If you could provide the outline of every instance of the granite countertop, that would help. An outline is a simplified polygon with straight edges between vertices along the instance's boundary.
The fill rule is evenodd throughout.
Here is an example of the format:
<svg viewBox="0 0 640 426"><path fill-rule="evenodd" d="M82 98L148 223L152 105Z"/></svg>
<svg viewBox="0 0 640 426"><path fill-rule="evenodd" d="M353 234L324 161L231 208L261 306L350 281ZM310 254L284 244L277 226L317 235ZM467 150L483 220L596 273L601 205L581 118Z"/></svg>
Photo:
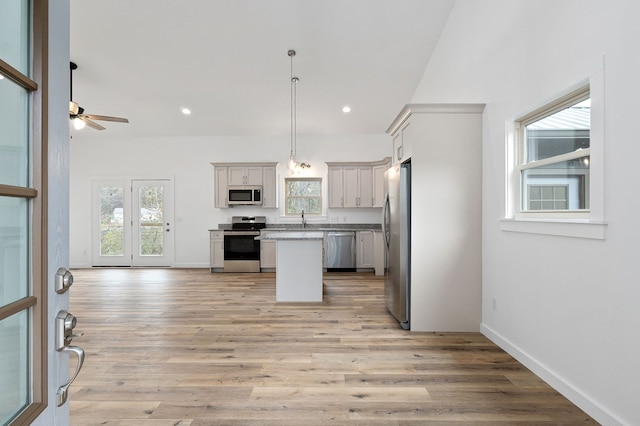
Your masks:
<svg viewBox="0 0 640 426"><path fill-rule="evenodd" d="M260 236L255 239L262 240L306 240L321 239L325 238L323 232L313 231L298 231L276 230L263 230Z"/></svg>
<svg viewBox="0 0 640 426"><path fill-rule="evenodd" d="M321 231L357 231L365 230L381 231L381 224L367 224L345 223L307 223L305 227L303 228L301 223L268 223L263 231L294 231L298 232ZM217 229L209 229L209 231L216 231L228 229L231 229L231 224L219 224Z"/></svg>

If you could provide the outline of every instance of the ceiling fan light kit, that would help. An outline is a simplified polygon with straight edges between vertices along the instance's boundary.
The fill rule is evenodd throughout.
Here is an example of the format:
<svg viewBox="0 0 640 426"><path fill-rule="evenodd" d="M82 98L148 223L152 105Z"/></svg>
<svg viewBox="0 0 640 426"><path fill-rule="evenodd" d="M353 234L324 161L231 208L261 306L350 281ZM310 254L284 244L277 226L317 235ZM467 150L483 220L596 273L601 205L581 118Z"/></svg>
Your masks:
<svg viewBox="0 0 640 426"><path fill-rule="evenodd" d="M124 123L129 123L128 119L120 117L109 116L90 114L84 114L84 108L80 107L78 103L73 100L73 71L79 67L74 62L70 62L70 92L69 113L71 121L75 129L79 130L85 127L85 125L97 130L105 130L105 127L95 122L94 120Z"/></svg>

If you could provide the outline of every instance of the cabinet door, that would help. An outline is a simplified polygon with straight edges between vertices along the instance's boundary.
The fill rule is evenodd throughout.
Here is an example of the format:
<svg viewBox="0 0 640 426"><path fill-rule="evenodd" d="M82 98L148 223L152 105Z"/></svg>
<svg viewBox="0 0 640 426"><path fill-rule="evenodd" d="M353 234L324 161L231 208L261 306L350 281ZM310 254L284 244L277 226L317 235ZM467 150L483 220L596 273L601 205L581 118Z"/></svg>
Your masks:
<svg viewBox="0 0 640 426"><path fill-rule="evenodd" d="M213 248L212 253L213 253L213 257L212 268L224 268L224 240L212 240L212 244Z"/></svg>
<svg viewBox="0 0 640 426"><path fill-rule="evenodd" d="M358 185L358 168L355 166L347 166L343 168L344 188L344 198L343 205L345 208L349 208L358 207L359 196Z"/></svg>
<svg viewBox="0 0 640 426"><path fill-rule="evenodd" d="M402 127L402 157L401 161L405 161L411 158L412 152L412 140L411 136L413 128L410 121L407 121Z"/></svg>
<svg viewBox="0 0 640 426"><path fill-rule="evenodd" d="M263 173L262 183L263 189L262 195L264 208L277 208L277 180L276 167L264 167L262 171Z"/></svg>
<svg viewBox="0 0 640 426"><path fill-rule="evenodd" d="M344 199L343 188L343 169L340 167L328 167L328 187L329 197L328 208L339 208L344 207L343 203Z"/></svg>
<svg viewBox="0 0 640 426"><path fill-rule="evenodd" d="M245 181L247 185L263 185L263 167L247 167L245 170Z"/></svg>
<svg viewBox="0 0 640 426"><path fill-rule="evenodd" d="M357 231L357 242L356 263L358 268L374 268L374 254L373 235L373 231Z"/></svg>
<svg viewBox="0 0 640 426"><path fill-rule="evenodd" d="M228 185L245 185L245 167L228 167Z"/></svg>
<svg viewBox="0 0 640 426"><path fill-rule="evenodd" d="M268 241L264 240L260 242L261 250L260 264L261 268L275 268L276 266L277 250L276 241Z"/></svg>
<svg viewBox="0 0 640 426"><path fill-rule="evenodd" d="M358 168L358 207L373 207L373 180L372 167L368 166L362 166Z"/></svg>
<svg viewBox="0 0 640 426"><path fill-rule="evenodd" d="M395 165L400 163L402 159L402 130L400 129L393 137L392 159L392 163Z"/></svg>
<svg viewBox="0 0 640 426"><path fill-rule="evenodd" d="M224 236L223 231L212 231L210 234L210 268L224 268Z"/></svg>
<svg viewBox="0 0 640 426"><path fill-rule="evenodd" d="M217 208L224 208L228 207L227 197L228 175L228 167L215 167L215 183L214 206Z"/></svg>
<svg viewBox="0 0 640 426"><path fill-rule="evenodd" d="M384 206L385 185L384 178L384 174L387 168L387 165L380 165L372 167L373 187L373 207L380 207L380 208Z"/></svg>

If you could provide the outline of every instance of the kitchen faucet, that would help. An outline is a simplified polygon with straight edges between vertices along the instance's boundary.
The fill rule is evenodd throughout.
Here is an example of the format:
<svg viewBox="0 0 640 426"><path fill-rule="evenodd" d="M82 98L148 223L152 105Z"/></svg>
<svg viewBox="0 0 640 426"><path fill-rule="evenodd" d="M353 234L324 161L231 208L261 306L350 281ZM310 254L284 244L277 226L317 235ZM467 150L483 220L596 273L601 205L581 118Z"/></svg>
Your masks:
<svg viewBox="0 0 640 426"><path fill-rule="evenodd" d="M303 209L301 213L302 223L302 227L305 228L306 224L304 215L304 211Z"/></svg>

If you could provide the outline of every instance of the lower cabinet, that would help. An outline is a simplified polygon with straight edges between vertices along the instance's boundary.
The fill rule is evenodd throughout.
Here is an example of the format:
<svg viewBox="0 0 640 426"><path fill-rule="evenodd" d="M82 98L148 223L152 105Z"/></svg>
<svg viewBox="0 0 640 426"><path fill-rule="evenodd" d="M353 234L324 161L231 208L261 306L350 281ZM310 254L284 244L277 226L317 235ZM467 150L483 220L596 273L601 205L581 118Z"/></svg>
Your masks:
<svg viewBox="0 0 640 426"><path fill-rule="evenodd" d="M223 231L210 231L210 268L212 273L215 270L222 270L224 267L224 235Z"/></svg>
<svg viewBox="0 0 640 426"><path fill-rule="evenodd" d="M384 266L382 233L380 231L366 230L356 232L356 269L375 270L376 274L382 274L382 270ZM224 267L224 231L210 230L210 268L211 272L222 272ZM264 271L275 271L277 260L277 242L270 240L262 240L260 243L260 268ZM326 238L323 242L323 268L326 268L326 258L325 254L326 246Z"/></svg>
<svg viewBox="0 0 640 426"><path fill-rule="evenodd" d="M356 265L357 269L374 269L374 231L358 231L356 234Z"/></svg>
<svg viewBox="0 0 640 426"><path fill-rule="evenodd" d="M375 275L384 275L385 261L385 245L384 236L382 231L374 231L373 236L373 240L374 248L373 250Z"/></svg>
<svg viewBox="0 0 640 426"><path fill-rule="evenodd" d="M276 254L277 256L276 246L277 242L273 241L262 240L260 243L261 256L260 257L260 265L261 269L276 269Z"/></svg>

